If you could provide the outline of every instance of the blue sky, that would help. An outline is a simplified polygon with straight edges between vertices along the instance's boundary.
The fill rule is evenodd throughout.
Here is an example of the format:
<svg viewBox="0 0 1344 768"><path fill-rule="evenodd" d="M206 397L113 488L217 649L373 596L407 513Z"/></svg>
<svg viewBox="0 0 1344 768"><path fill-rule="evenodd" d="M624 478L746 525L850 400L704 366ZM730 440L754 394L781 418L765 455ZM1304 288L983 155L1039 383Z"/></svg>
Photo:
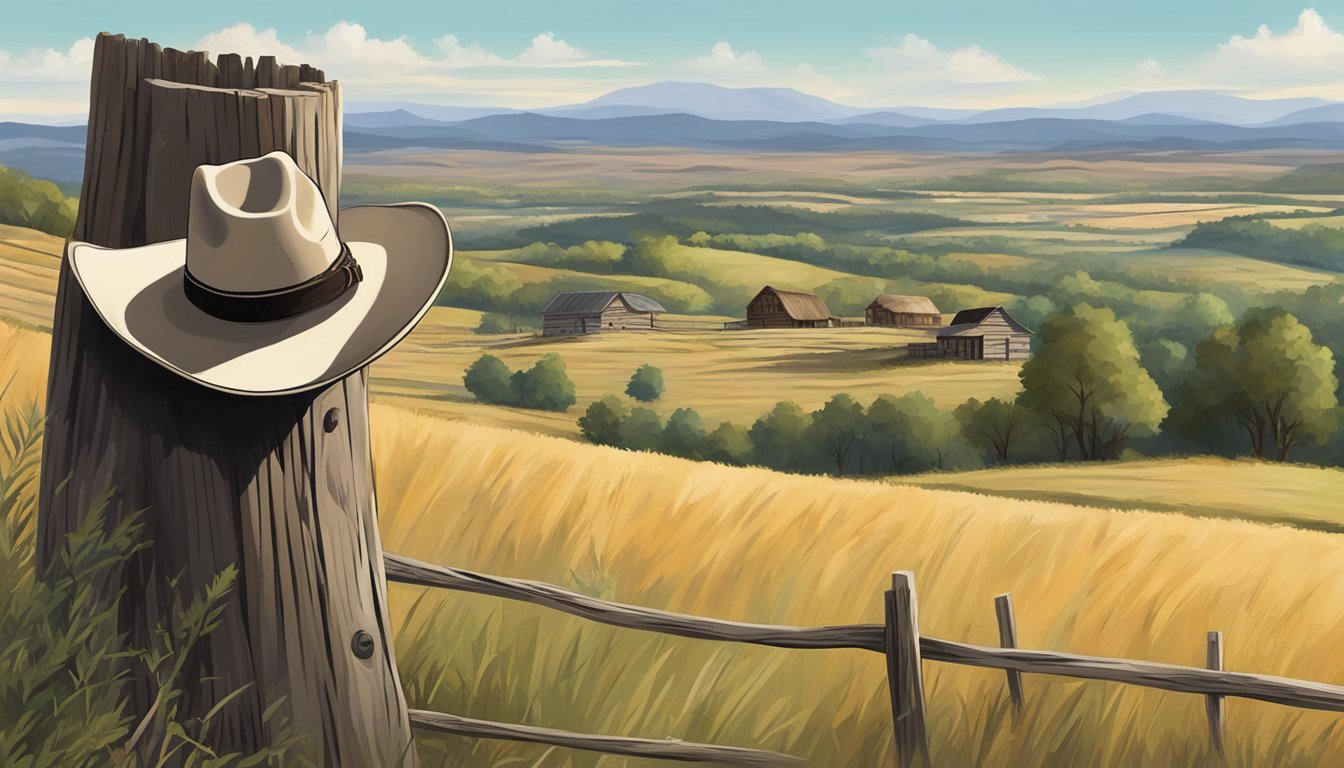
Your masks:
<svg viewBox="0 0 1344 768"><path fill-rule="evenodd" d="M733 86L789 86L858 106L1007 106L1082 100L1122 90L1221 88L1264 97L1312 95L1344 99L1344 6L1278 2L1139 0L1082 5L1076 2L790 2L756 3L694 0L561 3L520 0L462 3L334 2L219 3L190 7L180 3L32 3L0 27L0 117L77 116L86 97L90 38L100 30L119 31L180 48L277 54L285 61L303 60L325 68L345 82L349 100L402 99L434 103L545 106L583 101L619 87L669 79L707 81Z"/></svg>

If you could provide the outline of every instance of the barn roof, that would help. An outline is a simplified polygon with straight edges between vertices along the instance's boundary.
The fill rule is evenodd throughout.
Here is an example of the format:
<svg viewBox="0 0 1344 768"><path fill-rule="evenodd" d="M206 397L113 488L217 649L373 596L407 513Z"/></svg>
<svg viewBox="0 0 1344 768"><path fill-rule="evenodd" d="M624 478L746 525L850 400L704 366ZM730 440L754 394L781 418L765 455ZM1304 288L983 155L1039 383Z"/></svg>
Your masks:
<svg viewBox="0 0 1344 768"><path fill-rule="evenodd" d="M555 294L543 309L541 314L594 314L604 311L619 296L633 311L645 313L659 313L667 311L659 303L642 294L622 291L563 291Z"/></svg>
<svg viewBox="0 0 1344 768"><path fill-rule="evenodd" d="M959 335L978 326L993 313L1000 312L1010 326L1018 332L1035 335L1028 328L1013 318L1003 307L988 307L960 310L949 325L939 330L937 335L941 337Z"/></svg>
<svg viewBox="0 0 1344 768"><path fill-rule="evenodd" d="M941 314L931 300L926 297L919 296L883 294L876 297L868 308L884 308L894 313L927 314Z"/></svg>
<svg viewBox="0 0 1344 768"><path fill-rule="evenodd" d="M787 315L792 319L809 321L820 320L828 320L833 317L824 301L814 294L805 292L784 290L766 286L761 292L770 291L778 297Z"/></svg>

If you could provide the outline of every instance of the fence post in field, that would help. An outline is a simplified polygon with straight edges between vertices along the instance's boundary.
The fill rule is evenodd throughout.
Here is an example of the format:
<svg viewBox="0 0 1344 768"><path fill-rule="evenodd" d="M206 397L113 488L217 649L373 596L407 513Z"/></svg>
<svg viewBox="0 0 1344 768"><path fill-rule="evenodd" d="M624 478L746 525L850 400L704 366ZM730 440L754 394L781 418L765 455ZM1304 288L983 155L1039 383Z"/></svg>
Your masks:
<svg viewBox="0 0 1344 768"><path fill-rule="evenodd" d="M897 571L892 574L892 588L885 593L885 650L895 735L895 744L899 765L904 768L916 765L919 759L928 764L928 752L925 728L925 707L914 573L910 571Z"/></svg>
<svg viewBox="0 0 1344 768"><path fill-rule="evenodd" d="M1206 695L1206 709L1208 721L1210 743L1214 750L1220 755L1224 754L1224 697L1219 695ZM1207 633L1206 667L1211 670L1223 671L1224 667L1223 637L1221 631L1211 631Z"/></svg>
<svg viewBox="0 0 1344 768"><path fill-rule="evenodd" d="M994 604L1001 648L1017 648L1017 637L1014 608L1011 593L1004 593L994 598ZM1020 671L1010 669L1006 671L1008 689L1015 716L1020 714L1023 706L1022 677Z"/></svg>
<svg viewBox="0 0 1344 768"><path fill-rule="evenodd" d="M238 577L221 605L220 625L186 655L178 718L200 718L227 698L200 739L216 753L253 753L272 744L286 722L320 764L330 766L413 766L418 764L393 654L372 473L367 410L367 368L319 390L278 397L234 397L193 384L143 357L108 330L63 262L56 299L39 498L38 563L44 571L57 561L64 540L111 490L110 515L138 514L152 546L133 557L105 587L119 595L120 628L130 649L152 647L157 626L173 627L176 603L188 601L221 571L236 566ZM74 239L120 249L184 237L193 168L284 150L318 184L335 219L341 175L341 88L312 67L280 67L268 56L254 62L226 53L213 65L205 52L186 53L104 32L95 40L85 167ZM158 691L153 673L131 660L126 693L131 727L144 720Z"/></svg>

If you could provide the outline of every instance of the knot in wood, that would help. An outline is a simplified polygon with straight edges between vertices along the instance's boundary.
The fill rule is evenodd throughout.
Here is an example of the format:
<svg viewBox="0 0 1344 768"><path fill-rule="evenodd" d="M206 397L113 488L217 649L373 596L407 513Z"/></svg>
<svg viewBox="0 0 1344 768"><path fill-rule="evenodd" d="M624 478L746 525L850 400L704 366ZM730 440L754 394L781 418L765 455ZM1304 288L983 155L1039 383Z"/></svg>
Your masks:
<svg viewBox="0 0 1344 768"><path fill-rule="evenodd" d="M372 657L375 647L375 642L371 635L366 631L361 629L354 634L351 640L351 645L352 651L356 657L367 660Z"/></svg>
<svg viewBox="0 0 1344 768"><path fill-rule="evenodd" d="M333 407L326 411L323 421L324 430L328 433L333 432L339 424L340 409Z"/></svg>

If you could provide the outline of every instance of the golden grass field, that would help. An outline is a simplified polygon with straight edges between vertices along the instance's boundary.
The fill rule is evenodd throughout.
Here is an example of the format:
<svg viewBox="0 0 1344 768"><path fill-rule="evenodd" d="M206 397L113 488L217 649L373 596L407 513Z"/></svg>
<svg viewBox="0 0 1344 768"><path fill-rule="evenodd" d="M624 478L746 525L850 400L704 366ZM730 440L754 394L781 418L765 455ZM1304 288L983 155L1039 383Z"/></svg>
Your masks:
<svg viewBox="0 0 1344 768"><path fill-rule="evenodd" d="M375 401L370 413L384 544L390 552L486 572L549 581L606 598L722 618L807 625L881 621L881 592L895 568L916 571L924 634L986 644L995 642L992 595L1011 590L1016 600L1021 646L1199 665L1205 630L1226 632L1228 668L1344 683L1344 658L1336 652L1344 624L1344 551L1334 534L1224 520L995 498L961 492L800 476L698 463L439 419ZM769 748L806 756L817 766L865 768L894 763L882 658L863 651L789 651L677 639L595 625L533 606L395 585L390 594L401 672L411 705L486 718L597 732L690 739ZM1338 716L1229 699L1228 759L1213 757L1206 746L1200 697L1028 675L1024 716L1013 723L1001 673L930 663L926 665L931 748L936 764L954 766L1331 766L1344 751ZM656 764L536 746L421 735L424 764L478 768L653 768ZM1240 503L1284 504L1288 488L1310 496L1339 482L1334 471L1230 463L1183 493L1190 501L1215 488ZM4 404L41 399L48 335L0 323L0 371L15 377ZM1109 486L1117 499L1147 476L1166 477L1164 503L1182 495L1179 476L1208 477L1209 462L1110 465L1086 471L1120 474ZM1287 470L1277 485L1270 470Z"/></svg>
<svg viewBox="0 0 1344 768"><path fill-rule="evenodd" d="M955 489L1018 499L1058 501L1094 507L1137 507L1195 515L1233 517L1344 532L1344 470L1264 462L1201 457L1181 460L1143 460L1103 465L1074 464L1007 468L933 474L902 478L898 482L936 489Z"/></svg>
<svg viewBox="0 0 1344 768"><path fill-rule="evenodd" d="M416 399L412 406L466 420L557 434L577 435L575 420L588 403L608 394L621 394L633 371L645 362L662 368L667 388L655 406L666 413L677 407L694 407L710 422L727 419L749 422L781 400L793 400L812 410L841 390L866 400L886 392L899 394L923 387L941 407L952 407L972 397L1010 396L1018 390L1018 363L909 362L902 359L906 342L928 340L932 335L919 331L871 328L674 332L629 332L546 339L527 334L479 336L466 327L449 325L436 308L415 332L373 367L373 389L378 394ZM561 355L576 386L579 402L568 414L477 405L462 384L461 371L487 351L517 369L552 351Z"/></svg>
<svg viewBox="0 0 1344 768"><path fill-rule="evenodd" d="M0 224L0 294L0 315L41 329L50 329L56 284L63 247L63 239L34 230Z"/></svg>
<svg viewBox="0 0 1344 768"><path fill-rule="evenodd" d="M1338 274L1288 264L1271 262L1221 251L1189 248L1174 248L1148 251L1138 251L1122 256L1124 264L1157 270L1171 277L1198 281L1216 273L1220 283L1272 291L1283 290L1303 290L1314 285L1324 285L1338 278Z"/></svg>

